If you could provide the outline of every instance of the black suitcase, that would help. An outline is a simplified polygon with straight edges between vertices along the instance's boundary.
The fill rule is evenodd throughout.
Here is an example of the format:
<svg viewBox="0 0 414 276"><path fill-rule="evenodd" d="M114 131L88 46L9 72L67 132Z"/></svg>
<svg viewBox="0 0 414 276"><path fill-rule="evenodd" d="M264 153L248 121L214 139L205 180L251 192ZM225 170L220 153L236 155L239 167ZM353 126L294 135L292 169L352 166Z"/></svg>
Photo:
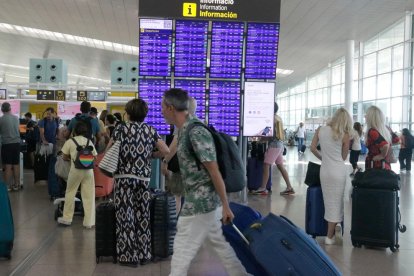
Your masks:
<svg viewBox="0 0 414 276"><path fill-rule="evenodd" d="M100 257L107 256L112 256L113 260L113 264L117 262L116 244L116 225L115 208L114 203L111 201L99 204L96 209L96 229L95 233L96 247L96 262L99 263Z"/></svg>
<svg viewBox="0 0 414 276"><path fill-rule="evenodd" d="M48 176L49 170L48 171L49 165L50 157L44 155L36 154L35 153L34 164L34 182L36 182L42 180L48 180Z"/></svg>
<svg viewBox="0 0 414 276"><path fill-rule="evenodd" d="M153 257L166 258L173 254L173 248L174 238L176 233L176 229L177 219L175 197L164 192L157 192L153 194L153 199L151 203L151 231L152 253Z"/></svg>
<svg viewBox="0 0 414 276"><path fill-rule="evenodd" d="M352 195L352 214L351 237L353 246L360 247L363 245L378 247L389 247L393 253L399 248L398 239L398 232L405 232L406 227L400 224L401 216L399 210L399 199L397 190L373 189L354 187Z"/></svg>
<svg viewBox="0 0 414 276"><path fill-rule="evenodd" d="M303 154L306 150L306 145L302 145L301 147L301 151Z"/></svg>

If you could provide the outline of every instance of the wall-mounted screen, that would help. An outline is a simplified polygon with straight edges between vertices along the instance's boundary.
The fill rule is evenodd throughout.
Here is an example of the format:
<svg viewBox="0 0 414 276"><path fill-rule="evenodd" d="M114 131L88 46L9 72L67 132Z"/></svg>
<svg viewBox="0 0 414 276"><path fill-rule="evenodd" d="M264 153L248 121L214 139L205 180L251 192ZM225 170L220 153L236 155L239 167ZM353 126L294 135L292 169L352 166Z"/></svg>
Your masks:
<svg viewBox="0 0 414 276"><path fill-rule="evenodd" d="M247 37L245 61L245 79L276 79L277 56L278 54L279 30L279 24L263 23L247 23Z"/></svg>
<svg viewBox="0 0 414 276"><path fill-rule="evenodd" d="M244 101L243 136L259 136L272 137L274 131L273 127L274 115L275 86L275 83L255 82L245 82Z"/></svg>
<svg viewBox="0 0 414 276"><path fill-rule="evenodd" d="M197 104L196 115L200 120L204 121L206 116L206 81L204 80L182 80L176 79L174 85L175 88L180 88L188 92L190 96L194 98L196 100Z"/></svg>
<svg viewBox="0 0 414 276"><path fill-rule="evenodd" d="M223 132L231 136L238 136L240 127L240 89L241 87L240 82L232 81L217 81L211 80L209 83L209 100L208 121L210 125L213 125L216 130Z"/></svg>
<svg viewBox="0 0 414 276"><path fill-rule="evenodd" d="M104 91L87 91L87 95L88 101L105 101L106 99L106 92Z"/></svg>
<svg viewBox="0 0 414 276"><path fill-rule="evenodd" d="M6 95L7 90L5 89L0 89L0 99L6 99L7 93Z"/></svg>
<svg viewBox="0 0 414 276"><path fill-rule="evenodd" d="M176 77L199 77L203 78L206 76L207 58L207 45L208 21L177 20L175 24L175 56L174 73Z"/></svg>
<svg viewBox="0 0 414 276"><path fill-rule="evenodd" d="M10 104L11 110L11 114L20 118L20 112L21 108L20 105L20 101L18 100L0 100L0 107L4 102L8 102ZM4 115L3 114L0 110L0 116Z"/></svg>
<svg viewBox="0 0 414 276"><path fill-rule="evenodd" d="M243 41L244 23L240 22L212 22L212 38L211 53L210 78L240 78L242 65Z"/></svg>
<svg viewBox="0 0 414 276"><path fill-rule="evenodd" d="M173 28L172 20L150 19L140 19L139 48L140 53L139 56L139 76L164 76L166 77L171 75L172 46Z"/></svg>
<svg viewBox="0 0 414 276"><path fill-rule="evenodd" d="M80 113L80 107L81 103L79 102L58 102L58 111L57 111L60 118L60 119L64 120L68 120L74 118L77 113Z"/></svg>
<svg viewBox="0 0 414 276"><path fill-rule="evenodd" d="M140 98L146 101L149 109L145 122L152 126L156 129L159 134L164 135L170 134L170 126L166 123L164 118L161 112L161 105L163 93L171 87L171 83L170 80L156 79L139 79L139 98Z"/></svg>

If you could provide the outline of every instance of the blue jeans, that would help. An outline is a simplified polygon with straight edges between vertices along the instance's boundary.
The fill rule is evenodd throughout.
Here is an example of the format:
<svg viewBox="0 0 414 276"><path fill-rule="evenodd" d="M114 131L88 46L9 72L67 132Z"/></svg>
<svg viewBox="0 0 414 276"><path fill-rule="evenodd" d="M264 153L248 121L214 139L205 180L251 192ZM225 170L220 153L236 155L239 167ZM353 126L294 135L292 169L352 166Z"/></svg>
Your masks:
<svg viewBox="0 0 414 276"><path fill-rule="evenodd" d="M304 143L304 138L298 138L298 152L300 152L302 147Z"/></svg>

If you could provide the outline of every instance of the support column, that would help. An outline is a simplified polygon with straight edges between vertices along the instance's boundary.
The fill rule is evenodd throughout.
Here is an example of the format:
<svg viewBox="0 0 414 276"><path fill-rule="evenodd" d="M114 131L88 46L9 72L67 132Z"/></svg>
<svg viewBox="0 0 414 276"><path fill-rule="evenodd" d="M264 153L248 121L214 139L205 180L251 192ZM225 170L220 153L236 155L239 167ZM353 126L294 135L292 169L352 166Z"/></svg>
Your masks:
<svg viewBox="0 0 414 276"><path fill-rule="evenodd" d="M345 107L348 111L350 114L352 118L353 116L352 93L353 85L353 70L354 54L355 44L354 40L348 40L347 43L345 61Z"/></svg>
<svg viewBox="0 0 414 276"><path fill-rule="evenodd" d="M410 77L411 71L411 59L412 43L407 42L410 41L412 36L412 17L411 12L406 11L404 28L405 30L404 38L405 44L404 42L403 66L404 70L403 77L403 90L402 113L402 124L400 127L400 129L410 127L410 119L412 122L411 114L412 102L411 104L412 99L409 96L411 92L412 82Z"/></svg>

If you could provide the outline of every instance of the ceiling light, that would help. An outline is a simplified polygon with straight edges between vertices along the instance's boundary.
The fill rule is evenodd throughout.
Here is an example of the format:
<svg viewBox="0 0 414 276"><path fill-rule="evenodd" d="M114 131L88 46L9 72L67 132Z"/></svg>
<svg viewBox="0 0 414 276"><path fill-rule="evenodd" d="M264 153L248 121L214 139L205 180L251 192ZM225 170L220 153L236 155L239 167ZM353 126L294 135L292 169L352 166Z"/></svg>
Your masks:
<svg viewBox="0 0 414 276"><path fill-rule="evenodd" d="M277 68L276 71L277 74L280 74L286 76L291 74L295 71L292 70Z"/></svg>

